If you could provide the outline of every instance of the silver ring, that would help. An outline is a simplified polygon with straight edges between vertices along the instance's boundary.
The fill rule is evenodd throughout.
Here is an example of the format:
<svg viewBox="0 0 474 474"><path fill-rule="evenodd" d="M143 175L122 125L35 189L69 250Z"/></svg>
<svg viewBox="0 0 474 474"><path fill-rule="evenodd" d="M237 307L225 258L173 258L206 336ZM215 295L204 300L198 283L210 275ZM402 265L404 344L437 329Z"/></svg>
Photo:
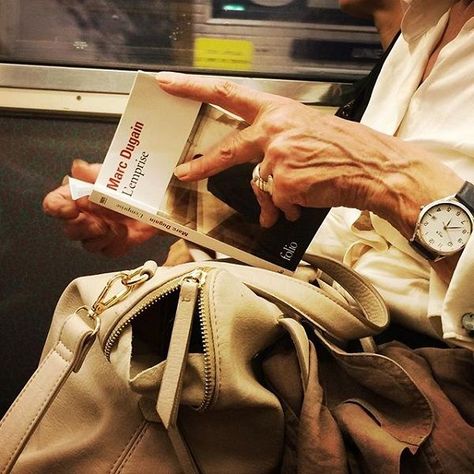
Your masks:
<svg viewBox="0 0 474 474"><path fill-rule="evenodd" d="M272 196L273 188L273 175L269 174L267 180L263 179L260 175L260 163L254 167L252 174L252 180L259 189L264 192Z"/></svg>

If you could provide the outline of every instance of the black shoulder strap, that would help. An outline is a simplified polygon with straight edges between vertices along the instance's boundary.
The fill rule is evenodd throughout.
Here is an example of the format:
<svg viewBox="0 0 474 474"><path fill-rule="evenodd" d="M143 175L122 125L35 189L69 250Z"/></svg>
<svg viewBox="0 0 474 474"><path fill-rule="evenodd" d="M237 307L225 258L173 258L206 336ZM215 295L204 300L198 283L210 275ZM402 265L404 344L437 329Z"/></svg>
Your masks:
<svg viewBox="0 0 474 474"><path fill-rule="evenodd" d="M454 196L462 203L474 214L474 184L470 183L471 182L466 181L463 185L459 192Z"/></svg>
<svg viewBox="0 0 474 474"><path fill-rule="evenodd" d="M383 65L400 34L400 32L398 32L388 47L367 76L354 84L354 88L349 101L338 109L336 116L359 123L367 107L374 87Z"/></svg>

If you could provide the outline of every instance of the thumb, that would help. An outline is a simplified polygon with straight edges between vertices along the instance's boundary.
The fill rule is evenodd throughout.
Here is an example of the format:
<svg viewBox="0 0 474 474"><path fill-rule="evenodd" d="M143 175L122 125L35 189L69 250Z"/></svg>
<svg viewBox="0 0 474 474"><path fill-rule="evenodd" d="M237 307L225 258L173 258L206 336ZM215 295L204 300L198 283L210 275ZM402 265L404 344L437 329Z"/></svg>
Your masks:
<svg viewBox="0 0 474 474"><path fill-rule="evenodd" d="M96 163L91 164L83 160L77 159L73 161L71 168L71 175L75 178L84 181L92 183L96 181L98 175L102 164Z"/></svg>
<svg viewBox="0 0 474 474"><path fill-rule="evenodd" d="M101 164L97 163L92 164L80 159L76 159L72 162L71 169L71 175L72 177L86 182L93 183L95 182L101 168ZM89 201L87 197L76 199L75 203L78 209L79 209L83 212L87 212L96 216L96 217L103 216L114 216L118 214Z"/></svg>

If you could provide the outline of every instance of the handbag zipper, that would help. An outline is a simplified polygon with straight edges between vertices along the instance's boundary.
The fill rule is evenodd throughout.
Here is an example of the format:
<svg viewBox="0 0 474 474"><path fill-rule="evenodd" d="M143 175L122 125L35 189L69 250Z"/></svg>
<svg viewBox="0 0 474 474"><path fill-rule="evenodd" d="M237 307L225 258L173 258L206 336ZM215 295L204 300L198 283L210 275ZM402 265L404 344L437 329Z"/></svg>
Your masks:
<svg viewBox="0 0 474 474"><path fill-rule="evenodd" d="M154 293L143 301L141 303L131 310L131 315L108 336L103 351L108 361L110 362L110 357L113 347L125 329L139 316L150 307L179 289L181 278L177 278L164 285L164 286L159 293Z"/></svg>
<svg viewBox="0 0 474 474"><path fill-rule="evenodd" d="M211 353L212 343L212 329L210 321L210 314L207 295L204 290L204 285L208 270L201 270L200 278L197 283L198 298L197 303L197 309L201 335L203 349L204 371L204 392L203 399L200 405L194 408L198 411L205 411L210 405L213 399L215 383L215 375L214 370L215 366L213 362L213 357Z"/></svg>
<svg viewBox="0 0 474 474"><path fill-rule="evenodd" d="M212 330L208 315L209 315L209 310L207 302L207 294L204 287L207 275L210 269L204 268L198 268L178 278L173 279L162 287L159 292L152 294L130 311L130 316L111 333L108 337L103 350L106 357L109 362L112 349L125 329L138 317L146 310L166 297L179 290L184 279L189 283L194 284L197 295L197 310L203 351L204 371L204 377L203 398L199 406L193 407L196 411L204 411L209 407L213 399L215 383L213 357L211 353L212 343Z"/></svg>

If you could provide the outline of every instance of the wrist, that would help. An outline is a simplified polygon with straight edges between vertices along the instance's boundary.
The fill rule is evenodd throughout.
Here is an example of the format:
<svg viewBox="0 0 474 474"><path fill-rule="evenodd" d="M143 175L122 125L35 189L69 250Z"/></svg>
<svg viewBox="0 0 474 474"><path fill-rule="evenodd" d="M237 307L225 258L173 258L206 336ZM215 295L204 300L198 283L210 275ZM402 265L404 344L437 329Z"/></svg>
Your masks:
<svg viewBox="0 0 474 474"><path fill-rule="evenodd" d="M414 162L409 168L409 172L403 173L393 173L387 181L386 190L386 198L382 200L380 209L374 212L389 222L406 238L410 239L413 235L421 208L432 202L454 195L461 189L464 181L449 168L437 162L423 160L422 162Z"/></svg>

